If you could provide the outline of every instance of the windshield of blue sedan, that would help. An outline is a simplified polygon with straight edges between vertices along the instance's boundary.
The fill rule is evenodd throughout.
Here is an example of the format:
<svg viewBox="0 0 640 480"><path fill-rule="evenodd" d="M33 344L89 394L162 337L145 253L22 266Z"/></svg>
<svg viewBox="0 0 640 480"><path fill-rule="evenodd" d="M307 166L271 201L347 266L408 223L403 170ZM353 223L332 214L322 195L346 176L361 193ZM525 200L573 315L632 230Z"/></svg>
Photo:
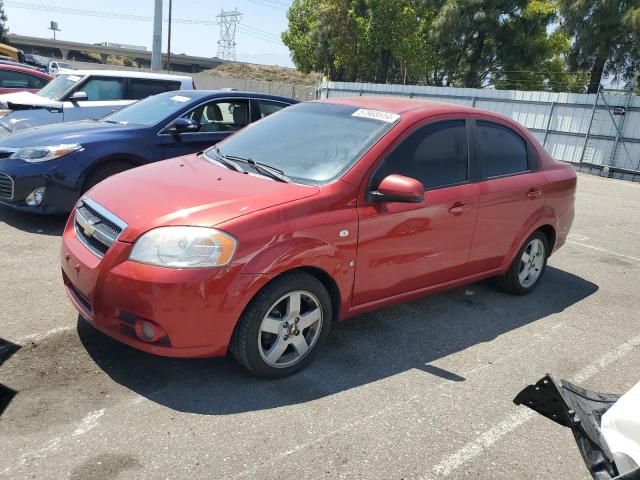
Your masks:
<svg viewBox="0 0 640 480"><path fill-rule="evenodd" d="M168 92L163 94L152 96L131 105L106 116L100 120L103 121L128 125L151 126L159 122L169 115L170 115L186 106L193 99L185 93Z"/></svg>
<svg viewBox="0 0 640 480"><path fill-rule="evenodd" d="M84 76L68 74L61 74L51 81L47 85L37 92L37 95L53 100L61 100L66 92L67 92L81 80Z"/></svg>
<svg viewBox="0 0 640 480"><path fill-rule="evenodd" d="M373 145L399 121L399 116L391 113L358 108L353 106L322 103L305 103L289 107L258 122L251 125L218 145L219 151L214 149L207 151L207 156L212 160L216 161L218 153L231 159L250 159L279 170L293 181L306 184L323 184L341 176Z"/></svg>

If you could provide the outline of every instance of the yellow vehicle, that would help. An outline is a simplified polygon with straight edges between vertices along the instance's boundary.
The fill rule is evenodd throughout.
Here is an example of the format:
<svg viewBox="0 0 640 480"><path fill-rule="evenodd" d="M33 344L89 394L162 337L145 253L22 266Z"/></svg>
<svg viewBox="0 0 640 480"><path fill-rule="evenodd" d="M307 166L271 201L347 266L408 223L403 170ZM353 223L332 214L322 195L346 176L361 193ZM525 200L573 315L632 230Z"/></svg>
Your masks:
<svg viewBox="0 0 640 480"><path fill-rule="evenodd" d="M12 58L15 62L24 63L24 55L23 51L9 45L0 43L0 55Z"/></svg>

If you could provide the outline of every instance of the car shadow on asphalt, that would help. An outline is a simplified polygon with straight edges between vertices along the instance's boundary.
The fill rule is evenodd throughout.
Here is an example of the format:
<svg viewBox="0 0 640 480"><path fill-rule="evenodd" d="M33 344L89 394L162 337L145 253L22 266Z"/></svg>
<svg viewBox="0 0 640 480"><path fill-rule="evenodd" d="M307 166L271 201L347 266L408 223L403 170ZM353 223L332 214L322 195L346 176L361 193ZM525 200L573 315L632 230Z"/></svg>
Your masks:
<svg viewBox="0 0 640 480"><path fill-rule="evenodd" d="M61 236L63 232L66 221L68 217L65 215L47 215L30 213L15 210L0 204L0 223L5 223L10 226L28 233L32 233L44 235Z"/></svg>
<svg viewBox="0 0 640 480"><path fill-rule="evenodd" d="M91 357L113 380L150 400L179 411L213 415L222 415L267 409L306 402L370 383L413 369L453 382L466 381L460 372L450 372L429 364L441 358L484 342L488 342L503 334L562 311L596 292L598 286L580 277L549 266L538 290L527 296L519 297L500 292L490 281L474 284L351 319L333 326L328 343L309 367L296 375L276 381L267 381L250 376L230 358L212 359L177 359L152 356L119 343L102 334L79 317L77 328L81 341Z"/></svg>

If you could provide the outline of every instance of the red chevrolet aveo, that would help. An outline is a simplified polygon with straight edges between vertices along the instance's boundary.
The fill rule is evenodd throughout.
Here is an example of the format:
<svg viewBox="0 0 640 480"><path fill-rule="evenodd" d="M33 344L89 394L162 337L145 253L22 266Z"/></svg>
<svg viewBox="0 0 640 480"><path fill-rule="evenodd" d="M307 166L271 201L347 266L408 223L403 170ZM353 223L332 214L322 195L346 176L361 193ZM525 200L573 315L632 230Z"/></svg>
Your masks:
<svg viewBox="0 0 640 480"><path fill-rule="evenodd" d="M77 205L66 226L61 253L62 272L68 296L83 317L102 332L126 344L154 354L179 357L223 356L230 350L242 365L260 377L281 377L305 367L327 339L332 323L373 309L489 277L497 277L499 286L518 295L528 293L540 283L549 254L564 244L574 217L576 176L571 166L553 160L525 128L503 116L462 106L395 98L356 98L298 104L262 120L203 153L181 157L130 170L98 184Z"/></svg>

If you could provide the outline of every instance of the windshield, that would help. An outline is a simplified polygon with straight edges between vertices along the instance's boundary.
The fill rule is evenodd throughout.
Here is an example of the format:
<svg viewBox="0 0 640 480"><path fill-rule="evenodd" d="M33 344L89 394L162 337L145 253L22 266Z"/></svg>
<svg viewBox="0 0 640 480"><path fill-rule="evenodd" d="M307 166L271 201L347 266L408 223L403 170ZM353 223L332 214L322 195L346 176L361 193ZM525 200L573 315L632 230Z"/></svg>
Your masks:
<svg viewBox="0 0 640 480"><path fill-rule="evenodd" d="M61 100L66 92L78 83L83 77L81 76L69 74L61 74L51 81L47 85L37 92L37 95L54 100Z"/></svg>
<svg viewBox="0 0 640 480"><path fill-rule="evenodd" d="M399 116L391 113L359 109L353 106L318 103L304 103L289 107L246 128L218 145L220 154L254 160L277 169L296 182L315 185L326 183L338 177L354 164L363 154L397 123ZM215 150L209 150L206 155L214 161L217 159Z"/></svg>
<svg viewBox="0 0 640 480"><path fill-rule="evenodd" d="M142 126L151 126L161 121L166 117L178 111L187 105L192 99L188 93L169 92L149 97L104 117L100 120L114 123L139 125Z"/></svg>

